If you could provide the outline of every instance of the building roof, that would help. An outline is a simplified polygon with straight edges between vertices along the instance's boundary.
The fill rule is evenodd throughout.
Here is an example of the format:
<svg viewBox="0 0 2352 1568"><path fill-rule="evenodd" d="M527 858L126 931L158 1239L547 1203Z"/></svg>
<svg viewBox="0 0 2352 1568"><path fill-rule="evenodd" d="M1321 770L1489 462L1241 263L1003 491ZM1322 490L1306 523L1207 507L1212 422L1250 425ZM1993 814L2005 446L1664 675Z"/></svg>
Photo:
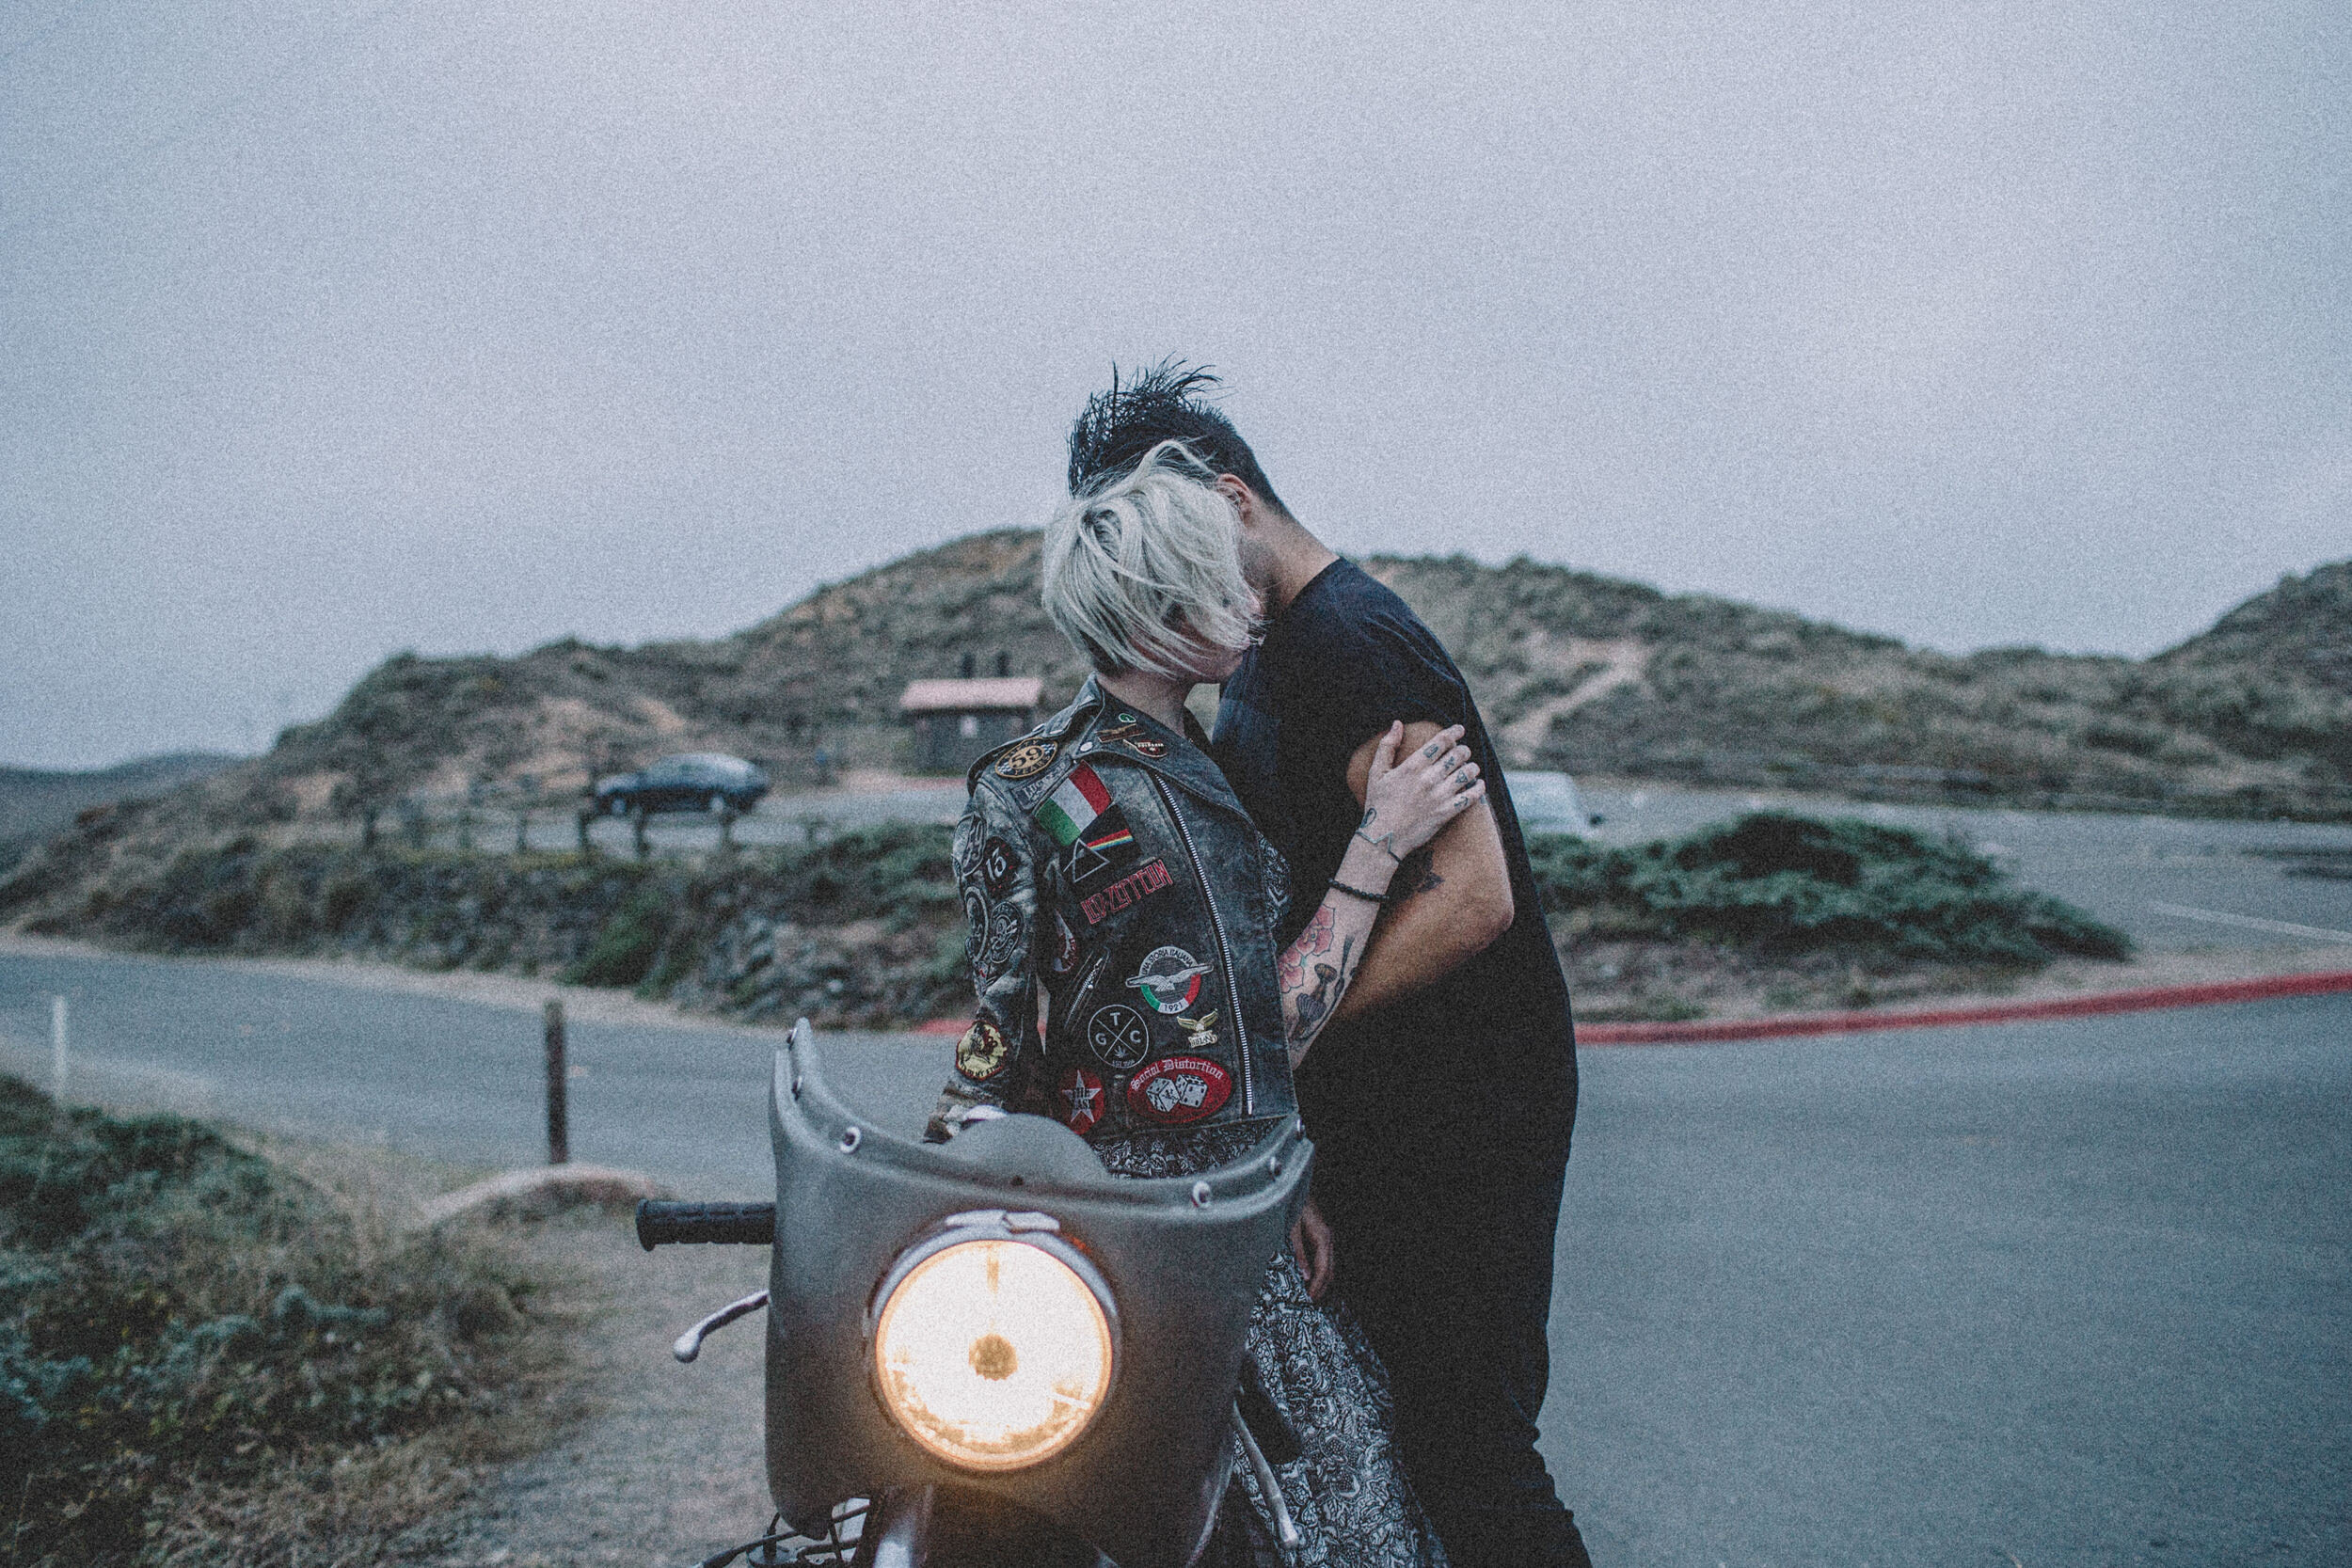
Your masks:
<svg viewBox="0 0 2352 1568"><path fill-rule="evenodd" d="M912 714L921 712L1033 709L1041 704L1043 684L1041 677L994 677L961 679L920 679L909 682L899 701L900 712Z"/></svg>

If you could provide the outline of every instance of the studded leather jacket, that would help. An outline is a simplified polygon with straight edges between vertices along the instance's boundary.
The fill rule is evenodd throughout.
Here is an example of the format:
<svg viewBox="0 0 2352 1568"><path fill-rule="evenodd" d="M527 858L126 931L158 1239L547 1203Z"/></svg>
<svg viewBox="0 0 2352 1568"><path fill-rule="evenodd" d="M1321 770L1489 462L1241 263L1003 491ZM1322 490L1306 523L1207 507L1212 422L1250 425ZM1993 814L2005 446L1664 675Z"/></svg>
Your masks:
<svg viewBox="0 0 2352 1568"><path fill-rule="evenodd" d="M1073 703L1040 728L982 756L969 774L970 802L956 830L953 852L978 1006L928 1133L943 1140L981 1106L1054 1116L1096 1145L1115 1169L1141 1163L1131 1174L1161 1174L1148 1149L1198 1145L1204 1132L1235 1153L1296 1111L1279 1010L1275 940L1288 877L1278 851L1259 834L1203 746L1110 699L1090 677Z"/></svg>

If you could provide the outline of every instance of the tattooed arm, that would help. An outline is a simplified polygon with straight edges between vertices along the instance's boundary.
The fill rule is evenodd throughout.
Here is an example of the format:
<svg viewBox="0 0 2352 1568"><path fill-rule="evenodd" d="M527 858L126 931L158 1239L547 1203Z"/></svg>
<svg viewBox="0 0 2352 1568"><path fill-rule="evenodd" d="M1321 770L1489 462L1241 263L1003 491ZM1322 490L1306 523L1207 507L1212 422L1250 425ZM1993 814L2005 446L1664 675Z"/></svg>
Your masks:
<svg viewBox="0 0 2352 1568"><path fill-rule="evenodd" d="M1422 848L1406 855L1391 888L1391 901L1382 912L1366 953L1359 943L1359 967L1336 1016L1352 1019L1438 981L1499 939L1511 926L1515 913L1508 866L1491 806L1483 800L1460 814ZM1376 737L1359 748L1350 766L1350 785L1359 800L1365 799ZM1442 736L1433 722L1408 724L1405 742L1424 752Z"/></svg>
<svg viewBox="0 0 2352 1568"><path fill-rule="evenodd" d="M1401 867L1424 843L1483 801L1486 784L1457 742L1461 728L1436 733L1427 743L1396 758L1406 731L1394 723L1374 745L1364 783L1365 816L1325 897L1296 940L1280 955L1278 984L1293 1066L1303 1060L1312 1041L1339 1008L1361 962L1384 895L1403 886L1397 879Z"/></svg>

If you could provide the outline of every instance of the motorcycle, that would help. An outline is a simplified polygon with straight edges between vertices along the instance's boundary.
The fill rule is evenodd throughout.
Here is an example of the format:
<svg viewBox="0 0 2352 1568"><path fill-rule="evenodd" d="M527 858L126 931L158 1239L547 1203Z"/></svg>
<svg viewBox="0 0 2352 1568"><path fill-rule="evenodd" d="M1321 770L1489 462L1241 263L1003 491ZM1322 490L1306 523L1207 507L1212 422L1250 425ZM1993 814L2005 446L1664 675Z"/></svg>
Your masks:
<svg viewBox="0 0 2352 1568"><path fill-rule="evenodd" d="M636 1216L640 1243L771 1245L770 1288L717 1310L679 1336L672 1354L691 1362L709 1333L765 1310L766 1468L776 1516L763 1536L704 1560L701 1567L846 1564L855 1568L1189 1568L1207 1548L1237 1462L1248 1465L1263 1528L1287 1556L1298 1543L1273 1468L1297 1456L1298 1437L1243 1354L1253 1305L1305 1199L1312 1149L1295 1117L1241 1161L1193 1177L1115 1179L1078 1134L1046 1117L1009 1115L974 1123L944 1146L898 1137L858 1117L827 1085L817 1035L803 1019L778 1053L769 1101L777 1194L774 1204L642 1202Z"/></svg>

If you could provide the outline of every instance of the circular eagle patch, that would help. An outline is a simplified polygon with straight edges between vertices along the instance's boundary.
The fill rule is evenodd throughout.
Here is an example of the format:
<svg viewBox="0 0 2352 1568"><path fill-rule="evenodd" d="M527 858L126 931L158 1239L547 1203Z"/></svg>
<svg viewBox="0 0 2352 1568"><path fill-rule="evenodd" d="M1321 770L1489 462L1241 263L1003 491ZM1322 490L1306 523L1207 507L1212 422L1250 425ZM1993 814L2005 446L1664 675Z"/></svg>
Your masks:
<svg viewBox="0 0 2352 1568"><path fill-rule="evenodd" d="M999 776L1009 780L1024 780L1043 772L1053 762L1058 751L1055 742L1043 740L1029 740L1017 743L999 759L994 769Z"/></svg>
<svg viewBox="0 0 2352 1568"><path fill-rule="evenodd" d="M975 1081L987 1082L1004 1071L1011 1061L1011 1044L1004 1032L989 1020L976 1019L959 1041L956 1053L956 1066L959 1072Z"/></svg>
<svg viewBox="0 0 2352 1568"><path fill-rule="evenodd" d="M1161 1058L1139 1070L1128 1085L1127 1100L1130 1110L1139 1117L1164 1124L1177 1125L1200 1120L1216 1113L1231 1096L1232 1078L1224 1066L1197 1056L1179 1055Z"/></svg>
<svg viewBox="0 0 2352 1568"><path fill-rule="evenodd" d="M1202 979L1211 968L1179 946L1168 945L1153 949L1125 984L1138 991L1146 1003L1160 1014L1175 1014L1188 1011L1200 995Z"/></svg>

